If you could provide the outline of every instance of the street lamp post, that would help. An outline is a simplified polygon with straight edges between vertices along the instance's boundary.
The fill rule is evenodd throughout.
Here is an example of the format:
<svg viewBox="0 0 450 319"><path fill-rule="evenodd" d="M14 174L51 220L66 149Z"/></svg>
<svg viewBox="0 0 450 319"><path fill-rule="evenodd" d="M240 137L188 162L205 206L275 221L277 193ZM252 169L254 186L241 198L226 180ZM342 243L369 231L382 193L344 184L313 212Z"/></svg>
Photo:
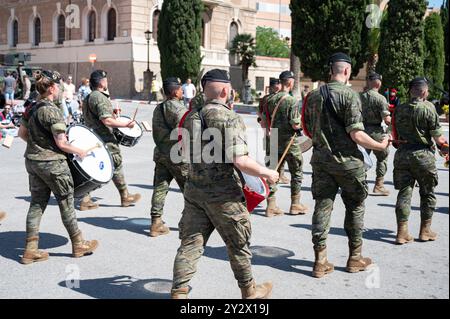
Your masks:
<svg viewBox="0 0 450 319"><path fill-rule="evenodd" d="M144 73L144 92L145 98L150 100L151 90L153 78L153 74L150 69L150 41L152 38L152 31L148 30L144 32L146 41L147 41L147 69Z"/></svg>

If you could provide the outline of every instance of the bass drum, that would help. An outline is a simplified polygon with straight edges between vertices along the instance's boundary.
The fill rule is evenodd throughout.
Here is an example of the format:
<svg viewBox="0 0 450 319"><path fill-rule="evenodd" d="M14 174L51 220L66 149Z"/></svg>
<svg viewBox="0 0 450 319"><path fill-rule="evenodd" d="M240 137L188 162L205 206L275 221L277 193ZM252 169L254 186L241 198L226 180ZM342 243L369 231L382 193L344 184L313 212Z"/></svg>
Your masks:
<svg viewBox="0 0 450 319"><path fill-rule="evenodd" d="M72 145L85 150L91 149L96 146L99 146L93 149L82 162L77 156L69 155L69 165L73 178L75 191L74 198L81 198L93 191L102 187L110 182L113 176L114 167L112 158L108 150L102 140L90 129L83 125L77 124L70 127L67 132L68 140Z"/></svg>

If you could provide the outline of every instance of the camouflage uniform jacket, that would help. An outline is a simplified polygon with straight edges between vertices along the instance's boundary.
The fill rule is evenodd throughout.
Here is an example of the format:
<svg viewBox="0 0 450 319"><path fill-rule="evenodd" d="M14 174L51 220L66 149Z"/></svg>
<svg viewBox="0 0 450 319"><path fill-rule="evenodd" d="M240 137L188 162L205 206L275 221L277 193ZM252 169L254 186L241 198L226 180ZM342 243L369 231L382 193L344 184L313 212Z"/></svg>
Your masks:
<svg viewBox="0 0 450 319"><path fill-rule="evenodd" d="M66 132L66 126L62 112L53 102L47 99L43 99L38 101L33 112L29 119L22 118L22 123L28 130L29 134L25 156L27 159L37 161L53 161L66 159L66 154L57 147L53 136Z"/></svg>
<svg viewBox="0 0 450 319"><path fill-rule="evenodd" d="M179 124L186 111L186 109L179 99L173 98L175 99L167 100L156 107L153 114L153 138L155 143L154 160L156 160L161 157L170 158L170 154L172 147L178 144L177 139L171 141L170 137L173 130L177 130Z"/></svg>
<svg viewBox="0 0 450 319"><path fill-rule="evenodd" d="M248 155L248 151L246 135L246 128L242 118L230 109L227 105L215 100L206 102L204 107L200 106L193 110L186 119L183 128L187 130L190 136L189 146L190 166L184 195L191 200L207 202L245 202L241 183L239 177L234 169L233 160L236 157ZM222 135L220 140L216 138L211 140L201 140L201 150L196 150L195 143L199 143L201 139L201 132L208 129ZM205 153L210 154L210 152L202 152L207 144L209 148L213 145L219 158L209 161L204 158ZM184 141L185 146L187 141Z"/></svg>
<svg viewBox="0 0 450 319"><path fill-rule="evenodd" d="M363 156L356 143L351 138L349 134L355 130L364 130L361 102L357 93L343 83L335 81L331 81L329 86L334 108L338 118L345 126L337 122L329 112L324 111L324 101L319 89L312 91L309 95L305 111L305 124L307 129L312 135L314 150L311 162L312 165L320 165L328 167L331 170L349 170L364 167Z"/></svg>
<svg viewBox="0 0 450 319"><path fill-rule="evenodd" d="M389 111L389 105L384 97L375 90L371 89L364 92L360 94L364 123L365 126L381 126L384 118L391 115Z"/></svg>

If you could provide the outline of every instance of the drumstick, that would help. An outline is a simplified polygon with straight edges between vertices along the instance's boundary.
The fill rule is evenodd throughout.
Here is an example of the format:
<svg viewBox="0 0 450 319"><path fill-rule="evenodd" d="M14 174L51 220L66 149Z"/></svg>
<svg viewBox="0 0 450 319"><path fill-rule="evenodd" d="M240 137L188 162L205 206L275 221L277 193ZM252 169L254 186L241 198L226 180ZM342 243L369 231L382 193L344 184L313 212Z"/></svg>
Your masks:
<svg viewBox="0 0 450 319"><path fill-rule="evenodd" d="M132 120L134 122L136 118L138 111L138 107L137 107Z"/></svg>
<svg viewBox="0 0 450 319"><path fill-rule="evenodd" d="M98 148L101 148L102 145L99 143L96 144L96 145L92 147L87 150L86 149L86 153L89 153L93 151Z"/></svg>
<svg viewBox="0 0 450 319"><path fill-rule="evenodd" d="M281 158L276 167L275 171L278 171L285 158L286 157L289 150L293 144L297 136L295 133L291 140L289 144L285 150Z"/></svg>

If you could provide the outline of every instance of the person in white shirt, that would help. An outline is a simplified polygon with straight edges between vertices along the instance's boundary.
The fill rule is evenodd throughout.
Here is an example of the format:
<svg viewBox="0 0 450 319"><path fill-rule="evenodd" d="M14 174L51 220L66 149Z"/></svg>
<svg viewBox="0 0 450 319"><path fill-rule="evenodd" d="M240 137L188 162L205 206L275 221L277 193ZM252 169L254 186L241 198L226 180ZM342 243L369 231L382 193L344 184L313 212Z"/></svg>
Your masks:
<svg viewBox="0 0 450 319"><path fill-rule="evenodd" d="M76 88L74 84L72 83L73 79L71 75L67 78L67 82L64 84L63 103L65 103L65 107L64 109L68 111L67 117L71 116L73 114L72 105L73 100L76 93Z"/></svg>
<svg viewBox="0 0 450 319"><path fill-rule="evenodd" d="M193 86L192 81L191 79L187 79L186 83L182 86L183 92L183 97L185 106L188 107L191 101L196 95L196 89L194 85Z"/></svg>

